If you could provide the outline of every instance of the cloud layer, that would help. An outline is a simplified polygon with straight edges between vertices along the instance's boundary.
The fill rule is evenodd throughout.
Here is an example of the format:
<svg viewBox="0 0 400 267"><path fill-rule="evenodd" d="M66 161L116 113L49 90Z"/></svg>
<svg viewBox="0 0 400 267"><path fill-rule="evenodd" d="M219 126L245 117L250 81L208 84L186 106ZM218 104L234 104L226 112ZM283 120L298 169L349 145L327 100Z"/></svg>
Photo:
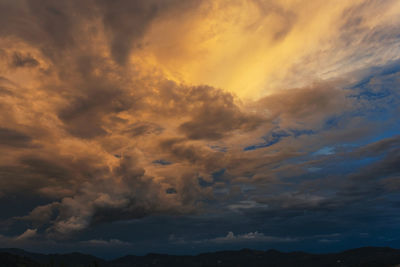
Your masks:
<svg viewBox="0 0 400 267"><path fill-rule="evenodd" d="M95 0L62 2L46 1L0 1L0 84L0 202L21 201L21 210L4 212L0 226L2 243L24 244L74 238L83 246L132 244L113 236L79 237L98 227L160 216L191 218L185 229L192 229L201 217L230 216L238 221L244 218L260 228L247 229L244 224L234 231L248 234L234 235L231 228L206 236L183 237L190 240L205 240L217 244L244 240L270 242L305 240L306 230L290 238L267 233L261 224L268 218L271 224L282 220L290 226L293 219L311 221L326 213L329 218L341 218L347 209L359 210L356 214L341 221L355 223L367 214L386 216L397 208L400 145L398 113L400 76L399 47L400 5L395 1L357 1L327 4L321 1L310 1L305 5L295 1L155 1Z"/></svg>

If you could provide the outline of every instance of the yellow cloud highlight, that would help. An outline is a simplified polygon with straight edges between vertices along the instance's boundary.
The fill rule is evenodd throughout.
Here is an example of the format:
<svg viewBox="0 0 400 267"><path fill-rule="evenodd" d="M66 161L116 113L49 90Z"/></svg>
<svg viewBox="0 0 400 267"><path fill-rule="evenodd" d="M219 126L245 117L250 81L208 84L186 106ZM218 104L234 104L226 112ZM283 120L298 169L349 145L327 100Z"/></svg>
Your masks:
<svg viewBox="0 0 400 267"><path fill-rule="evenodd" d="M346 58L352 55L354 47L343 46L343 26L346 21L346 12L358 12L353 24L357 23L371 29L391 20L400 13L400 7L391 1L380 5L373 3L368 6L364 1L353 1L329 2L317 0L309 1L236 1L223 0L219 1L205 2L197 8L181 14L173 13L160 17L152 24L143 41L144 46L138 55L164 71L169 78L176 81L192 84L207 84L227 90L245 98L256 98L268 94L277 89L304 85L313 80L334 77L341 73L337 65L338 57ZM358 25L346 25L352 27Z"/></svg>

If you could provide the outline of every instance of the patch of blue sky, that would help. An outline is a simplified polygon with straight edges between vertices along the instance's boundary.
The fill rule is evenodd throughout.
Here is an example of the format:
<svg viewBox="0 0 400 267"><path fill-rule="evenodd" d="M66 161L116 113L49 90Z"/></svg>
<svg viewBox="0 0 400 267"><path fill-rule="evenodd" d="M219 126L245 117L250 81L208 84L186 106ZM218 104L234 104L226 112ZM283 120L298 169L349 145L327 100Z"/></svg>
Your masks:
<svg viewBox="0 0 400 267"><path fill-rule="evenodd" d="M397 116L395 111L397 105L387 103L383 104L379 104L363 105L366 107L361 107L350 112L343 113L338 115L334 115L327 118L324 122L321 130L326 131L336 129L343 129L350 126L351 122L354 118L358 118L364 120L366 124L368 121L375 122L386 122L393 119Z"/></svg>
<svg viewBox="0 0 400 267"><path fill-rule="evenodd" d="M262 143L260 144L252 145L248 146L243 149L245 151L250 151L263 148L267 147L273 144L268 144Z"/></svg>
<svg viewBox="0 0 400 267"><path fill-rule="evenodd" d="M172 162L161 159L157 159L159 160L155 160L151 163L155 164L162 165L171 165L172 163Z"/></svg>
<svg viewBox="0 0 400 267"><path fill-rule="evenodd" d="M372 67L368 70L366 75L358 81L345 88L346 89L354 89L365 88L371 85L371 81L374 79L378 78L383 79L390 79L391 76L400 72L400 60L396 60L394 61L389 63L383 66L376 67Z"/></svg>
<svg viewBox="0 0 400 267"><path fill-rule="evenodd" d="M400 121L397 121L399 122L393 124L390 128L385 129L385 131L382 131L380 134L372 136L366 140L365 144L377 142L388 138L394 137L400 134Z"/></svg>
<svg viewBox="0 0 400 267"><path fill-rule="evenodd" d="M277 140L276 142L270 143L260 143L255 145L251 145L244 148L243 150L246 151L250 151L254 150L268 147L278 142Z"/></svg>
<svg viewBox="0 0 400 267"><path fill-rule="evenodd" d="M376 91L366 90L362 91L357 94L353 94L348 96L350 98L362 99L371 101L372 100L376 100L380 99L385 98L391 95L392 93L390 89L383 89L385 90Z"/></svg>
<svg viewBox="0 0 400 267"><path fill-rule="evenodd" d="M290 129L289 132L291 132L293 136L297 138L298 137L304 135L312 135L316 134L316 131L309 129Z"/></svg>
<svg viewBox="0 0 400 267"><path fill-rule="evenodd" d="M214 181L219 181L223 180L221 179L225 173L226 172L226 168L223 168L219 170L214 172L210 175L212 175Z"/></svg>
<svg viewBox="0 0 400 267"><path fill-rule="evenodd" d="M369 74L357 83L348 88L354 92L347 97L357 100L361 105L358 111L359 113L363 113L371 119L380 120L384 120L393 115L393 112L397 113L400 100L399 88L400 68L400 61L398 60L385 66L372 68L369 70Z"/></svg>
<svg viewBox="0 0 400 267"><path fill-rule="evenodd" d="M344 125L346 120L348 120L353 117L363 117L369 120L380 121L385 121L397 115L400 101L400 95L398 92L398 86L399 75L395 76L398 78L379 76L374 75L351 88L354 92L346 97L356 100L358 107L350 112L343 113L339 115L332 116L325 121L324 130L330 129L335 127L337 128L342 124Z"/></svg>
<svg viewBox="0 0 400 267"><path fill-rule="evenodd" d="M291 134L285 131L281 130L277 131L273 131L262 138L266 141L265 142L249 146L245 147L243 151L247 151L254 150L271 146L281 141L283 138L291 136Z"/></svg>
<svg viewBox="0 0 400 267"><path fill-rule="evenodd" d="M226 168L223 168L211 173L212 179L213 177L212 181L208 181L206 180L202 177L198 177L198 184L202 187L208 187L212 186L217 182L228 182L223 179L224 174L225 176Z"/></svg>
<svg viewBox="0 0 400 267"><path fill-rule="evenodd" d="M382 70L380 74L383 75L389 75L394 74L400 72L400 60L396 60L386 65Z"/></svg>
<svg viewBox="0 0 400 267"><path fill-rule="evenodd" d="M366 133L365 136L358 138L358 140L354 140L350 143L343 143L335 145L344 148L347 146L349 148L355 148L359 147L388 138L398 135L400 132L400 120L394 107L392 111L384 111L376 112L378 111L370 112L366 112L363 116L366 124L369 123L375 127L374 130L369 133L370 134ZM334 122L330 122L331 124Z"/></svg>
<svg viewBox="0 0 400 267"><path fill-rule="evenodd" d="M335 115L330 117L325 120L322 129L324 130L328 130L332 128L338 128L340 123L343 119L344 118L344 114L340 115Z"/></svg>
<svg viewBox="0 0 400 267"><path fill-rule="evenodd" d="M374 112L378 115L384 112L389 113L397 108L400 101L400 97L394 94L392 90L386 89L388 90L376 91L363 91L353 95L349 95L348 98L354 98L358 101L359 105L358 112L369 113Z"/></svg>

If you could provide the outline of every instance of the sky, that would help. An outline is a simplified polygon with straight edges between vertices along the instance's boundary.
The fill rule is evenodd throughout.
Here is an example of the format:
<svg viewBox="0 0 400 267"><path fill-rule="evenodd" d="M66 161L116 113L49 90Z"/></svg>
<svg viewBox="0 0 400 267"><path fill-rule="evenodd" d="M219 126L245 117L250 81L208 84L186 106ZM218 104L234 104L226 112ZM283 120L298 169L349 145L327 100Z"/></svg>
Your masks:
<svg viewBox="0 0 400 267"><path fill-rule="evenodd" d="M239 248L294 250L325 252L364 246L390 246L400 248L400 4L398 0L364 0L342 1L310 0L77 0L63 1L41 0L0 0L0 165L0 247L14 247L45 253L79 251L107 258L130 254L142 255L150 252L184 254Z"/></svg>

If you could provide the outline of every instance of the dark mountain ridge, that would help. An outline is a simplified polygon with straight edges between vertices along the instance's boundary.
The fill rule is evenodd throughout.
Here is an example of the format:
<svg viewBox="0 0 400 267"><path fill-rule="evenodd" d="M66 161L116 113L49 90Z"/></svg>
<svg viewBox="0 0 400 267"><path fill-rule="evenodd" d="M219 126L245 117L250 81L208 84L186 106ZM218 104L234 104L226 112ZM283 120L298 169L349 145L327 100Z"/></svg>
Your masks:
<svg viewBox="0 0 400 267"><path fill-rule="evenodd" d="M400 267L400 250L387 247L364 247L362 248L352 249L337 253L319 254L314 254L302 252L282 252L275 250L270 250L264 251L258 250L244 249L237 251L221 251L210 253L199 254L194 256L188 255L181 256L164 254L157 254L153 253L142 256L129 255L109 261L104 260L94 256L80 253L58 254L44 254L28 252L24 250L11 248L0 249L0 266L3 267L71 267L132 267L153 266L166 267L170 266L177 267L181 266L188 267L208 267L215 266L232 267L239 266L254 267L258 266L273 267L315 267Z"/></svg>

